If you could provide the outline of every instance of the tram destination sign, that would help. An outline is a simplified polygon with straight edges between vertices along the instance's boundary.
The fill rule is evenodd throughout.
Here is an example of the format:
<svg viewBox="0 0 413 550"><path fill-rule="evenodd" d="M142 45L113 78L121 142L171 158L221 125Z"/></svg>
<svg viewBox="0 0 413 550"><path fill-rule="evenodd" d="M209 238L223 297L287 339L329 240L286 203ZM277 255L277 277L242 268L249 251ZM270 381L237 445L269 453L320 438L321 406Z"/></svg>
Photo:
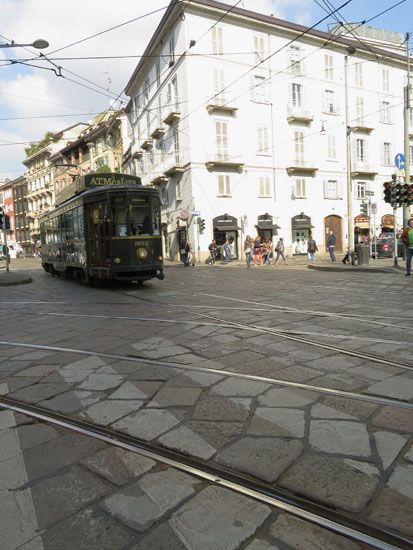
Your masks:
<svg viewBox="0 0 413 550"><path fill-rule="evenodd" d="M127 174L113 173L91 173L77 178L70 184L63 188L60 192L56 193L56 205L59 205L87 189L108 185L141 185L141 180L139 177Z"/></svg>

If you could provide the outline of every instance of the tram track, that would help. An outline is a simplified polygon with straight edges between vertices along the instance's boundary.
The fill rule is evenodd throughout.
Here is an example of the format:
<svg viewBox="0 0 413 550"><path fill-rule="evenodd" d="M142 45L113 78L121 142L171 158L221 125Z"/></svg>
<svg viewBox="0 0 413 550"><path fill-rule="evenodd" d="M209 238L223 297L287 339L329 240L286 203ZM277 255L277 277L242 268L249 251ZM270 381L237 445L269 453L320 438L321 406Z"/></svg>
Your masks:
<svg viewBox="0 0 413 550"><path fill-rule="evenodd" d="M413 404L402 400L370 394L358 393L299 382L295 382L274 378L214 368L191 365L170 361L149 358L133 354L122 355L86 350L20 342L0 341L0 346L16 347L20 347L24 349L30 349L43 350L81 355L102 357L110 359L141 363L148 365L152 365L183 370L202 372L227 377L235 378L260 382L297 389L313 391L323 394L331 395L375 403L381 405L397 407L405 409L413 410Z"/></svg>
<svg viewBox="0 0 413 550"><path fill-rule="evenodd" d="M209 483L227 488L237 493L247 496L336 533L347 538L381 550L410 549L413 541L399 534L370 522L361 520L348 513L326 507L311 500L281 489L226 467L187 455L112 429L94 424L88 421L48 410L36 405L31 405L15 399L0 397L0 408L24 414L32 418L76 432L99 440L111 445L137 453L197 477Z"/></svg>

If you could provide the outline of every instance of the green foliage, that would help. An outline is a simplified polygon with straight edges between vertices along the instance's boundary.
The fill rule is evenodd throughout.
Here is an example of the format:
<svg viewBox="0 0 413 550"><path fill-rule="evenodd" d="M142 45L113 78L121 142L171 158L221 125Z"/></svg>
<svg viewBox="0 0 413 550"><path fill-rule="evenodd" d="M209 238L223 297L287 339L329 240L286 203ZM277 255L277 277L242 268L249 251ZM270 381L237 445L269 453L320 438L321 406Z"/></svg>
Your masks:
<svg viewBox="0 0 413 550"><path fill-rule="evenodd" d="M53 132L49 131L45 133L45 134L41 141L32 143L27 147L24 149L27 157L28 157L39 151L45 147L50 143L54 143L58 141L60 139Z"/></svg>
<svg viewBox="0 0 413 550"><path fill-rule="evenodd" d="M111 173L111 169L106 165L101 165L95 170L91 173Z"/></svg>

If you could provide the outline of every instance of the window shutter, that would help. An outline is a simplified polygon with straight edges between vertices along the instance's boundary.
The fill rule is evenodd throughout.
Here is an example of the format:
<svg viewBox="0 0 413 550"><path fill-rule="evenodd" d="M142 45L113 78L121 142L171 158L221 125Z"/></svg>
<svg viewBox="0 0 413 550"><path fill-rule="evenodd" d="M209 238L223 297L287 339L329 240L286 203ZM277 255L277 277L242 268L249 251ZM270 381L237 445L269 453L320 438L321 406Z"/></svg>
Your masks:
<svg viewBox="0 0 413 550"><path fill-rule="evenodd" d="M328 187L328 180L324 180L323 182L324 194L324 198L329 198Z"/></svg>
<svg viewBox="0 0 413 550"><path fill-rule="evenodd" d="M343 197L343 185L341 180L338 180L337 183L337 198L342 199Z"/></svg>

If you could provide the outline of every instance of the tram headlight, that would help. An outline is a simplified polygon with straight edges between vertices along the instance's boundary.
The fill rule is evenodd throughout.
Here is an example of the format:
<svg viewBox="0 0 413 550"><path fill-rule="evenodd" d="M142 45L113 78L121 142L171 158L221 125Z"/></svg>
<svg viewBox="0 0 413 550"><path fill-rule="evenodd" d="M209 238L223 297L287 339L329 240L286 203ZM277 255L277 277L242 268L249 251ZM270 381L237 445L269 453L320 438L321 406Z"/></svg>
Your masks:
<svg viewBox="0 0 413 550"><path fill-rule="evenodd" d="M159 256L158 259L160 261L164 260L163 259L163 256Z"/></svg>
<svg viewBox="0 0 413 550"><path fill-rule="evenodd" d="M136 251L136 255L138 259L140 259L144 260L148 257L149 253L148 249L144 247L137 247Z"/></svg>
<svg viewBox="0 0 413 550"><path fill-rule="evenodd" d="M113 263L116 264L120 264L122 260L120 259L122 258L116 257L113 259Z"/></svg>

